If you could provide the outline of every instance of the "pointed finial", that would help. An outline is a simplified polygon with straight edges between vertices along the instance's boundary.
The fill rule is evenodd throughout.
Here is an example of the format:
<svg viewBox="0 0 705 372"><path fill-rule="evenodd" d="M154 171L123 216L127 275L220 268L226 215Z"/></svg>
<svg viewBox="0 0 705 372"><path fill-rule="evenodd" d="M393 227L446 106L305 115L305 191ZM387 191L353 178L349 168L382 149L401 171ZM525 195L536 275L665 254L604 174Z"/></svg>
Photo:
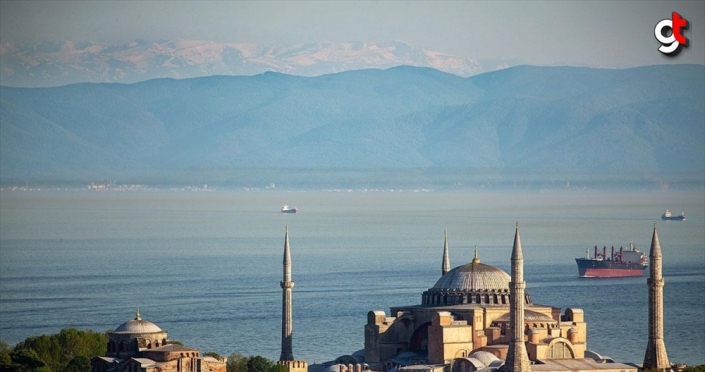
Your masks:
<svg viewBox="0 0 705 372"><path fill-rule="evenodd" d="M290 250L289 246L288 227L288 223L285 227L285 235L284 254L284 259L283 263L287 265L290 261Z"/></svg>
<svg viewBox="0 0 705 372"><path fill-rule="evenodd" d="M657 231L657 227L656 222L654 222L654 226L649 256L652 257L661 257L662 255L661 250L660 243Z"/></svg>
<svg viewBox="0 0 705 372"><path fill-rule="evenodd" d="M514 242L511 259L514 260L523 260L523 255L520 236L519 232L518 221L517 221L515 225L516 228L515 233L515 237Z"/></svg>
<svg viewBox="0 0 705 372"><path fill-rule="evenodd" d="M449 252L448 245L447 230L444 230L445 239L444 240L443 262L442 267L442 275L444 275L448 272L450 271L450 265Z"/></svg>
<svg viewBox="0 0 705 372"><path fill-rule="evenodd" d="M480 263L480 261L478 257L478 254L477 245L475 245L474 250L474 257L472 261L473 264Z"/></svg>
<svg viewBox="0 0 705 372"><path fill-rule="evenodd" d="M137 307L136 312L135 319L133 320L141 320L140 312L139 311L139 307Z"/></svg>

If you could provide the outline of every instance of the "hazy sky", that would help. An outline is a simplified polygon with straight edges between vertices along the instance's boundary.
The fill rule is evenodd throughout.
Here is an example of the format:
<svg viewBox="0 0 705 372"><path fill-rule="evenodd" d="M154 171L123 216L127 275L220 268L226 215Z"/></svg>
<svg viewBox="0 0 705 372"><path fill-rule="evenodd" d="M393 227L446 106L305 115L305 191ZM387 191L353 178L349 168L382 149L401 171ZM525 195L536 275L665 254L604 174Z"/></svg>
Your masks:
<svg viewBox="0 0 705 372"><path fill-rule="evenodd" d="M383 2L305 1L261 1L257 2L233 1L12 1L0 0L0 42L34 42L44 40L61 40L123 43L136 38L150 40L181 38L230 42L249 42L269 45L325 41L381 41L399 40L428 49L470 58L521 58L529 63L622 66L668 63L705 63L705 1L616 1L480 2L458 1L454 2L392 1ZM670 17L674 10L690 21L690 28L685 34L690 40L690 46L674 59L669 59L656 51L659 45L652 33L657 22Z"/></svg>

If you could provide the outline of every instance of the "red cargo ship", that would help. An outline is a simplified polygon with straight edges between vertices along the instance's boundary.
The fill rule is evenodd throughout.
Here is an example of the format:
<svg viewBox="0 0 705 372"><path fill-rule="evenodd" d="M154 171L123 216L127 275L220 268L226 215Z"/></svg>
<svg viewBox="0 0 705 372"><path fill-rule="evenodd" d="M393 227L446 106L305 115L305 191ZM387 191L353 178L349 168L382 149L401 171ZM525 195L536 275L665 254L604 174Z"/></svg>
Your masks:
<svg viewBox="0 0 705 372"><path fill-rule="evenodd" d="M585 258L576 258L580 277L619 277L642 276L644 270L648 267L646 255L642 252L638 251L630 241L630 247L626 251L622 246L616 253L613 245L610 257L606 255L606 245L600 253L596 245L594 249L594 256L590 258L588 248Z"/></svg>

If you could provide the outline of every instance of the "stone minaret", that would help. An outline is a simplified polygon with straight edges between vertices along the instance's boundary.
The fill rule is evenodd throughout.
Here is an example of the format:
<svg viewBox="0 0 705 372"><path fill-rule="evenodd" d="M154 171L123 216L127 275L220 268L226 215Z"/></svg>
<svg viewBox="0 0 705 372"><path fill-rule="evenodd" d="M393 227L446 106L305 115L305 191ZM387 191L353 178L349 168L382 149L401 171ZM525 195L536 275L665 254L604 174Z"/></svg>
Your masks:
<svg viewBox="0 0 705 372"><path fill-rule="evenodd" d="M450 264L449 253L447 235L447 229L443 232L445 233L444 248L443 254L442 275L444 275L450 271Z"/></svg>
<svg viewBox="0 0 705 372"><path fill-rule="evenodd" d="M656 227L656 223L654 223L654 227L649 257L650 263L650 275L647 282L649 294L649 301L648 306L649 316L648 321L649 333L647 346L643 364L643 369L654 369L661 370L670 369L670 364L667 355L663 337L663 292L664 280L662 276L662 253Z"/></svg>
<svg viewBox="0 0 705 372"><path fill-rule="evenodd" d="M290 361L294 360L293 353L292 339L293 333L292 304L292 290L294 286L294 282L291 279L291 260L288 233L288 224L286 228L283 261L283 281L279 282L283 290L282 305L282 336L280 361Z"/></svg>
<svg viewBox="0 0 705 372"><path fill-rule="evenodd" d="M524 296L526 284L523 280L523 256L520 237L517 222L516 226L514 244L511 259L510 306L510 322L512 338L509 344L507 356L505 363L501 368L501 371L508 372L522 372L531 370L530 363L525 345L524 336Z"/></svg>

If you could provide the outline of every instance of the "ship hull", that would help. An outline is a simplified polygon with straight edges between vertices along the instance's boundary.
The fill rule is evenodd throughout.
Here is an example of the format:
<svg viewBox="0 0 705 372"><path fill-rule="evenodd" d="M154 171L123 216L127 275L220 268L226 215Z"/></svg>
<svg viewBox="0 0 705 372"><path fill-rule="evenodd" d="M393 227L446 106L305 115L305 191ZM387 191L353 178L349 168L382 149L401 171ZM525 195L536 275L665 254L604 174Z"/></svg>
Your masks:
<svg viewBox="0 0 705 372"><path fill-rule="evenodd" d="M681 215L682 216L674 216L668 217L662 216L662 220L668 220L681 221L685 219L685 217Z"/></svg>
<svg viewBox="0 0 705 372"><path fill-rule="evenodd" d="M624 263L601 260L578 258L576 260L578 267L579 276L588 278L591 277L599 278L622 277L635 277L642 276L644 271L649 266L636 263Z"/></svg>
<svg viewBox="0 0 705 372"><path fill-rule="evenodd" d="M296 209L289 209L287 210L283 210L280 212L285 213L294 213L294 214L298 212L298 210Z"/></svg>

